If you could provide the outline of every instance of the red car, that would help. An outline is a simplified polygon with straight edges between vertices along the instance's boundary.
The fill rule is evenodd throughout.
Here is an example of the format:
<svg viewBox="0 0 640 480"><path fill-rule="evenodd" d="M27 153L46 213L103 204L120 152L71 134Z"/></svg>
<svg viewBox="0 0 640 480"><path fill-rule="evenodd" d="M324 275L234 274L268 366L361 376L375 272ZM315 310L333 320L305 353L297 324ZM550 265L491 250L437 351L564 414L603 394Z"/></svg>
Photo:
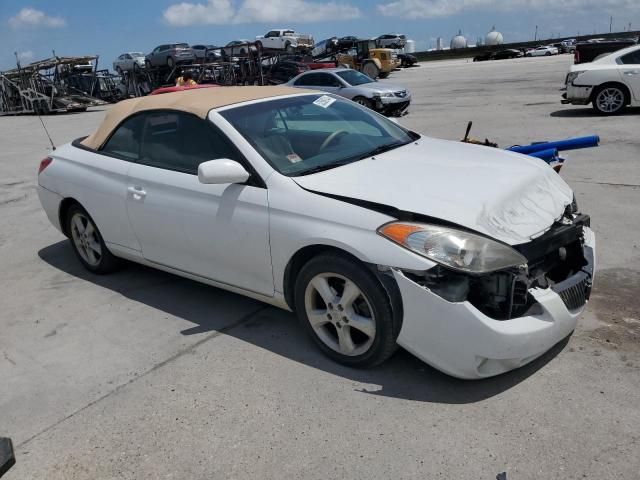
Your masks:
<svg viewBox="0 0 640 480"><path fill-rule="evenodd" d="M150 95L162 94L182 91L195 89L206 88L219 87L215 84L198 84L196 85L174 86L163 87L153 90Z"/></svg>

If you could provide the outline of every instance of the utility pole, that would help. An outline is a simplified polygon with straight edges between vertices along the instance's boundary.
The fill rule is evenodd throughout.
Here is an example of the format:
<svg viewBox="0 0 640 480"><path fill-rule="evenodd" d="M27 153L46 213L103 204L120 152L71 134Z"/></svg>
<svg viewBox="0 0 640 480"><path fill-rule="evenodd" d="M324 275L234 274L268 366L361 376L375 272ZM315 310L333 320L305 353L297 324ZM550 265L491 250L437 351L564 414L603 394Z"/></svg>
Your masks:
<svg viewBox="0 0 640 480"><path fill-rule="evenodd" d="M608 33L612 33L613 15L612 17L611 15L610 20L610 32Z"/></svg>
<svg viewBox="0 0 640 480"><path fill-rule="evenodd" d="M537 41L538 27L538 25L535 26L534 42Z"/></svg>

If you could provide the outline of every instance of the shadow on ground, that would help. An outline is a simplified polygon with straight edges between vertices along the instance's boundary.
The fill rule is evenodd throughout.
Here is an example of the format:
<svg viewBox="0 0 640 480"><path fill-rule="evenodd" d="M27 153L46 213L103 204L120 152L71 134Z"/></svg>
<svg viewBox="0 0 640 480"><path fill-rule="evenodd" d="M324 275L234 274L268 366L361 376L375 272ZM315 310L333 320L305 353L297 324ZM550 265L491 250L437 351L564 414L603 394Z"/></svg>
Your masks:
<svg viewBox="0 0 640 480"><path fill-rule="evenodd" d="M183 319L194 325L180 332L185 335L219 331L294 361L356 382L379 385L379 388L361 391L368 394L426 402L459 404L479 402L511 388L525 380L553 359L567 344L568 338L561 342L539 359L524 367L500 376L479 381L462 381L443 374L427 365L403 350L399 350L396 355L379 367L366 370L353 369L334 363L321 353L299 325L294 315L276 308L256 303L255 312L240 321L236 320L222 324L216 314L216 301L222 291L212 287L139 265L129 263L122 271L106 276L98 276L87 271L79 264L66 240L44 248L38 252L39 257L53 267L65 273L118 293L132 300ZM236 298L239 305L247 299L234 294L222 292L232 298Z"/></svg>
<svg viewBox="0 0 640 480"><path fill-rule="evenodd" d="M599 114L594 110L589 107L587 108L570 108L558 110L550 113L550 117L567 118L575 118L594 117L598 117L605 118L603 115ZM640 108L627 108L626 110L616 116L637 116L640 112Z"/></svg>

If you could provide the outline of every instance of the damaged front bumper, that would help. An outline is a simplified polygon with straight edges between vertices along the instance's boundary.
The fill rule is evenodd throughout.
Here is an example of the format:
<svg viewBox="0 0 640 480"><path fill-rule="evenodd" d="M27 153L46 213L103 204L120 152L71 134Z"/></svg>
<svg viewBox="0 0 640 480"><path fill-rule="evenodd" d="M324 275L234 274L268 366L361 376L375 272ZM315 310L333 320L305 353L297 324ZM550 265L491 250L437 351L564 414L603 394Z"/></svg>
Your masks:
<svg viewBox="0 0 640 480"><path fill-rule="evenodd" d="M403 323L397 342L401 346L425 362L450 375L465 379L476 379L494 376L525 365L546 352L572 332L588 298L595 269L595 237L592 230L586 225L580 225L581 243L584 261L580 270L563 280L543 287L537 283L531 285L526 294L530 302L522 316L497 319L482 311L468 300L452 302L417 282L405 272L393 268L392 273L400 290L403 306Z"/></svg>

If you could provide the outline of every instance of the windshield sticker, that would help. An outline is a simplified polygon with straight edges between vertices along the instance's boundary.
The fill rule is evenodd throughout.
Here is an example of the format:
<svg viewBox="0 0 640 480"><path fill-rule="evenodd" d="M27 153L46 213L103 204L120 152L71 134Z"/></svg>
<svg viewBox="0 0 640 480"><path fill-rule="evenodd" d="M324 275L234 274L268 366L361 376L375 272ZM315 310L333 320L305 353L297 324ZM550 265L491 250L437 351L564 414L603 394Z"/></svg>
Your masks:
<svg viewBox="0 0 640 480"><path fill-rule="evenodd" d="M335 99L331 97L324 95L314 101L313 104L314 104L326 109L327 108L333 103L335 102Z"/></svg>
<svg viewBox="0 0 640 480"><path fill-rule="evenodd" d="M296 153L292 153L287 155L287 159L292 163L297 163L301 161L302 159Z"/></svg>

